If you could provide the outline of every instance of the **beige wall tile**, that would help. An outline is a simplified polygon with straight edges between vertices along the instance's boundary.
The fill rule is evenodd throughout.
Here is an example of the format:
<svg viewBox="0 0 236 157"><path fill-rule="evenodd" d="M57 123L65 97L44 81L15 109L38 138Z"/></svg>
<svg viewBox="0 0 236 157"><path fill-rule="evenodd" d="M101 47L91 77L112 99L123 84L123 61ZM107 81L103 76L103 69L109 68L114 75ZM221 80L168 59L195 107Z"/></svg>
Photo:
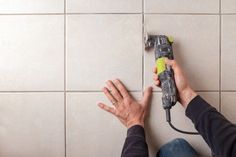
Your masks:
<svg viewBox="0 0 236 157"><path fill-rule="evenodd" d="M1 16L0 21L1 25L0 26L0 56L1 77L0 81L1 91L34 91L63 90L64 84L64 57L63 20L63 16L40 16L34 15L22 16L20 15L10 16Z"/></svg>
<svg viewBox="0 0 236 157"><path fill-rule="evenodd" d="M145 0L145 12L148 13L218 13L219 11L219 0L209 0L204 2L204 5L202 1L196 0L168 0L170 1L162 0Z"/></svg>
<svg viewBox="0 0 236 157"><path fill-rule="evenodd" d="M236 123L236 113L235 115L236 109L235 105L236 103L236 93L234 92L222 92L221 97L221 111L223 115L233 123Z"/></svg>
<svg viewBox="0 0 236 157"><path fill-rule="evenodd" d="M99 102L103 102L109 105L111 104L107 99L103 93L68 93L67 96L67 157L90 156L88 157L107 156L120 156L122 149L126 136L126 128L122 125L118 119L111 114L104 111L100 109L97 105ZM141 95L138 93L132 93L135 97L139 97Z"/></svg>
<svg viewBox="0 0 236 157"><path fill-rule="evenodd" d="M184 71L192 87L197 90L219 90L219 21L218 16L210 15L150 15L146 15L145 20L146 32L150 34L162 34L171 36L175 39L173 46L174 55L177 61L180 65ZM145 52L145 65L144 72L145 76L144 80L146 86L153 84L152 77L153 76L152 71L154 64L154 52Z"/></svg>
<svg viewBox="0 0 236 157"><path fill-rule="evenodd" d="M141 13L142 11L142 0L117 0L119 1L115 0L67 0L67 12L78 13Z"/></svg>
<svg viewBox="0 0 236 157"><path fill-rule="evenodd" d="M142 19L141 15L116 15L88 15L68 16L67 27L67 89L72 90L100 90L104 82L109 79L119 78L127 85L129 90L140 90L142 85Z"/></svg>
<svg viewBox="0 0 236 157"><path fill-rule="evenodd" d="M0 148L0 156L5 157L64 157L65 152L64 131L64 97L63 93L1 93L0 96L0 137L1 141Z"/></svg>
<svg viewBox="0 0 236 157"><path fill-rule="evenodd" d="M63 13L64 11L64 0L25 0L0 0L0 13Z"/></svg>
<svg viewBox="0 0 236 157"><path fill-rule="evenodd" d="M236 1L234 0L221 0L221 12L224 13L236 13Z"/></svg>
<svg viewBox="0 0 236 157"><path fill-rule="evenodd" d="M173 139L178 138L183 138L187 140L201 155L202 156L206 157L210 157L211 152L207 145L204 141L202 137L198 135L188 135L179 133L175 131L170 127L166 121L165 112L162 106L161 101L161 93L155 93L153 97L152 105L151 105L149 118L147 120L146 127L146 131L147 139L149 147L150 155L152 157L154 157L161 145L162 145ZM188 119L185 115L185 111L183 107L178 103L171 109L172 123L173 125L180 129L187 131L196 131L193 124L190 119ZM215 92L207 93L207 92L198 93L212 105L218 109L219 105L219 94Z"/></svg>
<svg viewBox="0 0 236 157"><path fill-rule="evenodd" d="M225 90L235 90L236 88L236 84L235 79L236 81L236 75L235 70L233 70L236 66L235 58L236 56L236 47L235 43L236 33L235 29L236 27L236 15L225 15L223 16L222 17L222 37L221 41L222 45L221 56L221 68L222 66L221 75L221 81L222 89Z"/></svg>

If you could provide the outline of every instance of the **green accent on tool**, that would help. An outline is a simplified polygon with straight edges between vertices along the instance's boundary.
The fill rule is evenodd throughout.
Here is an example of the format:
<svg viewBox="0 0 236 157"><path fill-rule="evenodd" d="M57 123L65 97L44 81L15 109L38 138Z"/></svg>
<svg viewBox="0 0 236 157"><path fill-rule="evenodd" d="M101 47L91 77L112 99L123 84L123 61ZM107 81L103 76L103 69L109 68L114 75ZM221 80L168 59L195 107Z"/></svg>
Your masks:
<svg viewBox="0 0 236 157"><path fill-rule="evenodd" d="M158 75L166 70L165 58L164 57L160 57L162 58L158 58L156 61L156 65L158 70L158 74L157 72Z"/></svg>

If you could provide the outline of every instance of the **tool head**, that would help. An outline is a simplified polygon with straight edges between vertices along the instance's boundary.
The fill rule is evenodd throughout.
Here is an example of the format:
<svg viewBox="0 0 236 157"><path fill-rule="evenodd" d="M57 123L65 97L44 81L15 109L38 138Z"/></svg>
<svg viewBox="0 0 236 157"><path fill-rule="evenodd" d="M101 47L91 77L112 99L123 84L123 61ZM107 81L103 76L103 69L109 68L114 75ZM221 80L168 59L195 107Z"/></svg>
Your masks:
<svg viewBox="0 0 236 157"><path fill-rule="evenodd" d="M144 38L145 50L148 51L154 47L155 46L163 44L170 44L170 46L173 42L173 38L169 36L170 37L168 37L164 35L152 35L146 34Z"/></svg>
<svg viewBox="0 0 236 157"><path fill-rule="evenodd" d="M155 41L155 36L154 35L150 35L146 34L144 38L145 50L148 51L154 47Z"/></svg>

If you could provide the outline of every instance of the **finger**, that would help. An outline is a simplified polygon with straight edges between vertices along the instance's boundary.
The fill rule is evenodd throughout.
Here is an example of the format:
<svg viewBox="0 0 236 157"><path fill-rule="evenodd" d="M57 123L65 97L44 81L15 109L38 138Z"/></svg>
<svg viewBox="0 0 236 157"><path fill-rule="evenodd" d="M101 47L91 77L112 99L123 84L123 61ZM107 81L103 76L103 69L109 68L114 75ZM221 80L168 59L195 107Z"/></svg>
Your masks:
<svg viewBox="0 0 236 157"><path fill-rule="evenodd" d="M145 89L144 94L142 101L142 103L145 107L149 104L150 104L151 99L152 95L152 87L149 87Z"/></svg>
<svg viewBox="0 0 236 157"><path fill-rule="evenodd" d="M174 60L170 60L166 58L165 61L167 65L171 66L174 72L175 75L176 73L175 77L179 75L179 76L183 75L183 73L177 62Z"/></svg>
<svg viewBox="0 0 236 157"><path fill-rule="evenodd" d="M111 91L111 93L117 101L121 101L122 100L122 96L121 95L115 86L112 81L110 81L110 80L106 82L107 85Z"/></svg>
<svg viewBox="0 0 236 157"><path fill-rule="evenodd" d="M114 106L117 102L117 101L112 95L109 90L105 87L104 86L103 91L106 96L111 102Z"/></svg>
<svg viewBox="0 0 236 157"><path fill-rule="evenodd" d="M160 87L160 81L158 77L158 75L154 74L153 76L154 84L159 87Z"/></svg>
<svg viewBox="0 0 236 157"><path fill-rule="evenodd" d="M123 84L119 79L115 79L114 82L121 95L124 97L122 98L130 97L130 96L127 90Z"/></svg>
<svg viewBox="0 0 236 157"><path fill-rule="evenodd" d="M171 66L173 70L176 70L178 67L177 62L174 60L170 60L167 58L165 58L165 62L166 64Z"/></svg>
<svg viewBox="0 0 236 157"><path fill-rule="evenodd" d="M98 106L102 109L114 115L116 115L116 110L113 108L106 105L102 103L99 103Z"/></svg>
<svg viewBox="0 0 236 157"><path fill-rule="evenodd" d="M158 79L157 82L156 80L154 84L159 87L160 87L160 81Z"/></svg>
<svg viewBox="0 0 236 157"><path fill-rule="evenodd" d="M155 65L153 68L153 73L156 74L157 74L157 67Z"/></svg>
<svg viewBox="0 0 236 157"><path fill-rule="evenodd" d="M155 81L159 80L158 77L158 75L154 74L153 77L154 82Z"/></svg>

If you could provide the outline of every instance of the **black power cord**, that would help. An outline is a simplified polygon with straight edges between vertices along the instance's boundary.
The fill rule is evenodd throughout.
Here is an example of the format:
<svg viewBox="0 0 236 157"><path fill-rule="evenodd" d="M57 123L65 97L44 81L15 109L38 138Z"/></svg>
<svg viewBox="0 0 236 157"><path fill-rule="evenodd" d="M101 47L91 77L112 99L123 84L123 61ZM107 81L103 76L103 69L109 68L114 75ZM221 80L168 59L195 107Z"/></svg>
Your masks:
<svg viewBox="0 0 236 157"><path fill-rule="evenodd" d="M168 107L166 110L165 108L166 114L166 120L169 124L171 128L172 128L176 131L184 134L195 135L199 135L199 133L197 132L191 132L180 130L174 126L171 122L171 117L170 110Z"/></svg>

